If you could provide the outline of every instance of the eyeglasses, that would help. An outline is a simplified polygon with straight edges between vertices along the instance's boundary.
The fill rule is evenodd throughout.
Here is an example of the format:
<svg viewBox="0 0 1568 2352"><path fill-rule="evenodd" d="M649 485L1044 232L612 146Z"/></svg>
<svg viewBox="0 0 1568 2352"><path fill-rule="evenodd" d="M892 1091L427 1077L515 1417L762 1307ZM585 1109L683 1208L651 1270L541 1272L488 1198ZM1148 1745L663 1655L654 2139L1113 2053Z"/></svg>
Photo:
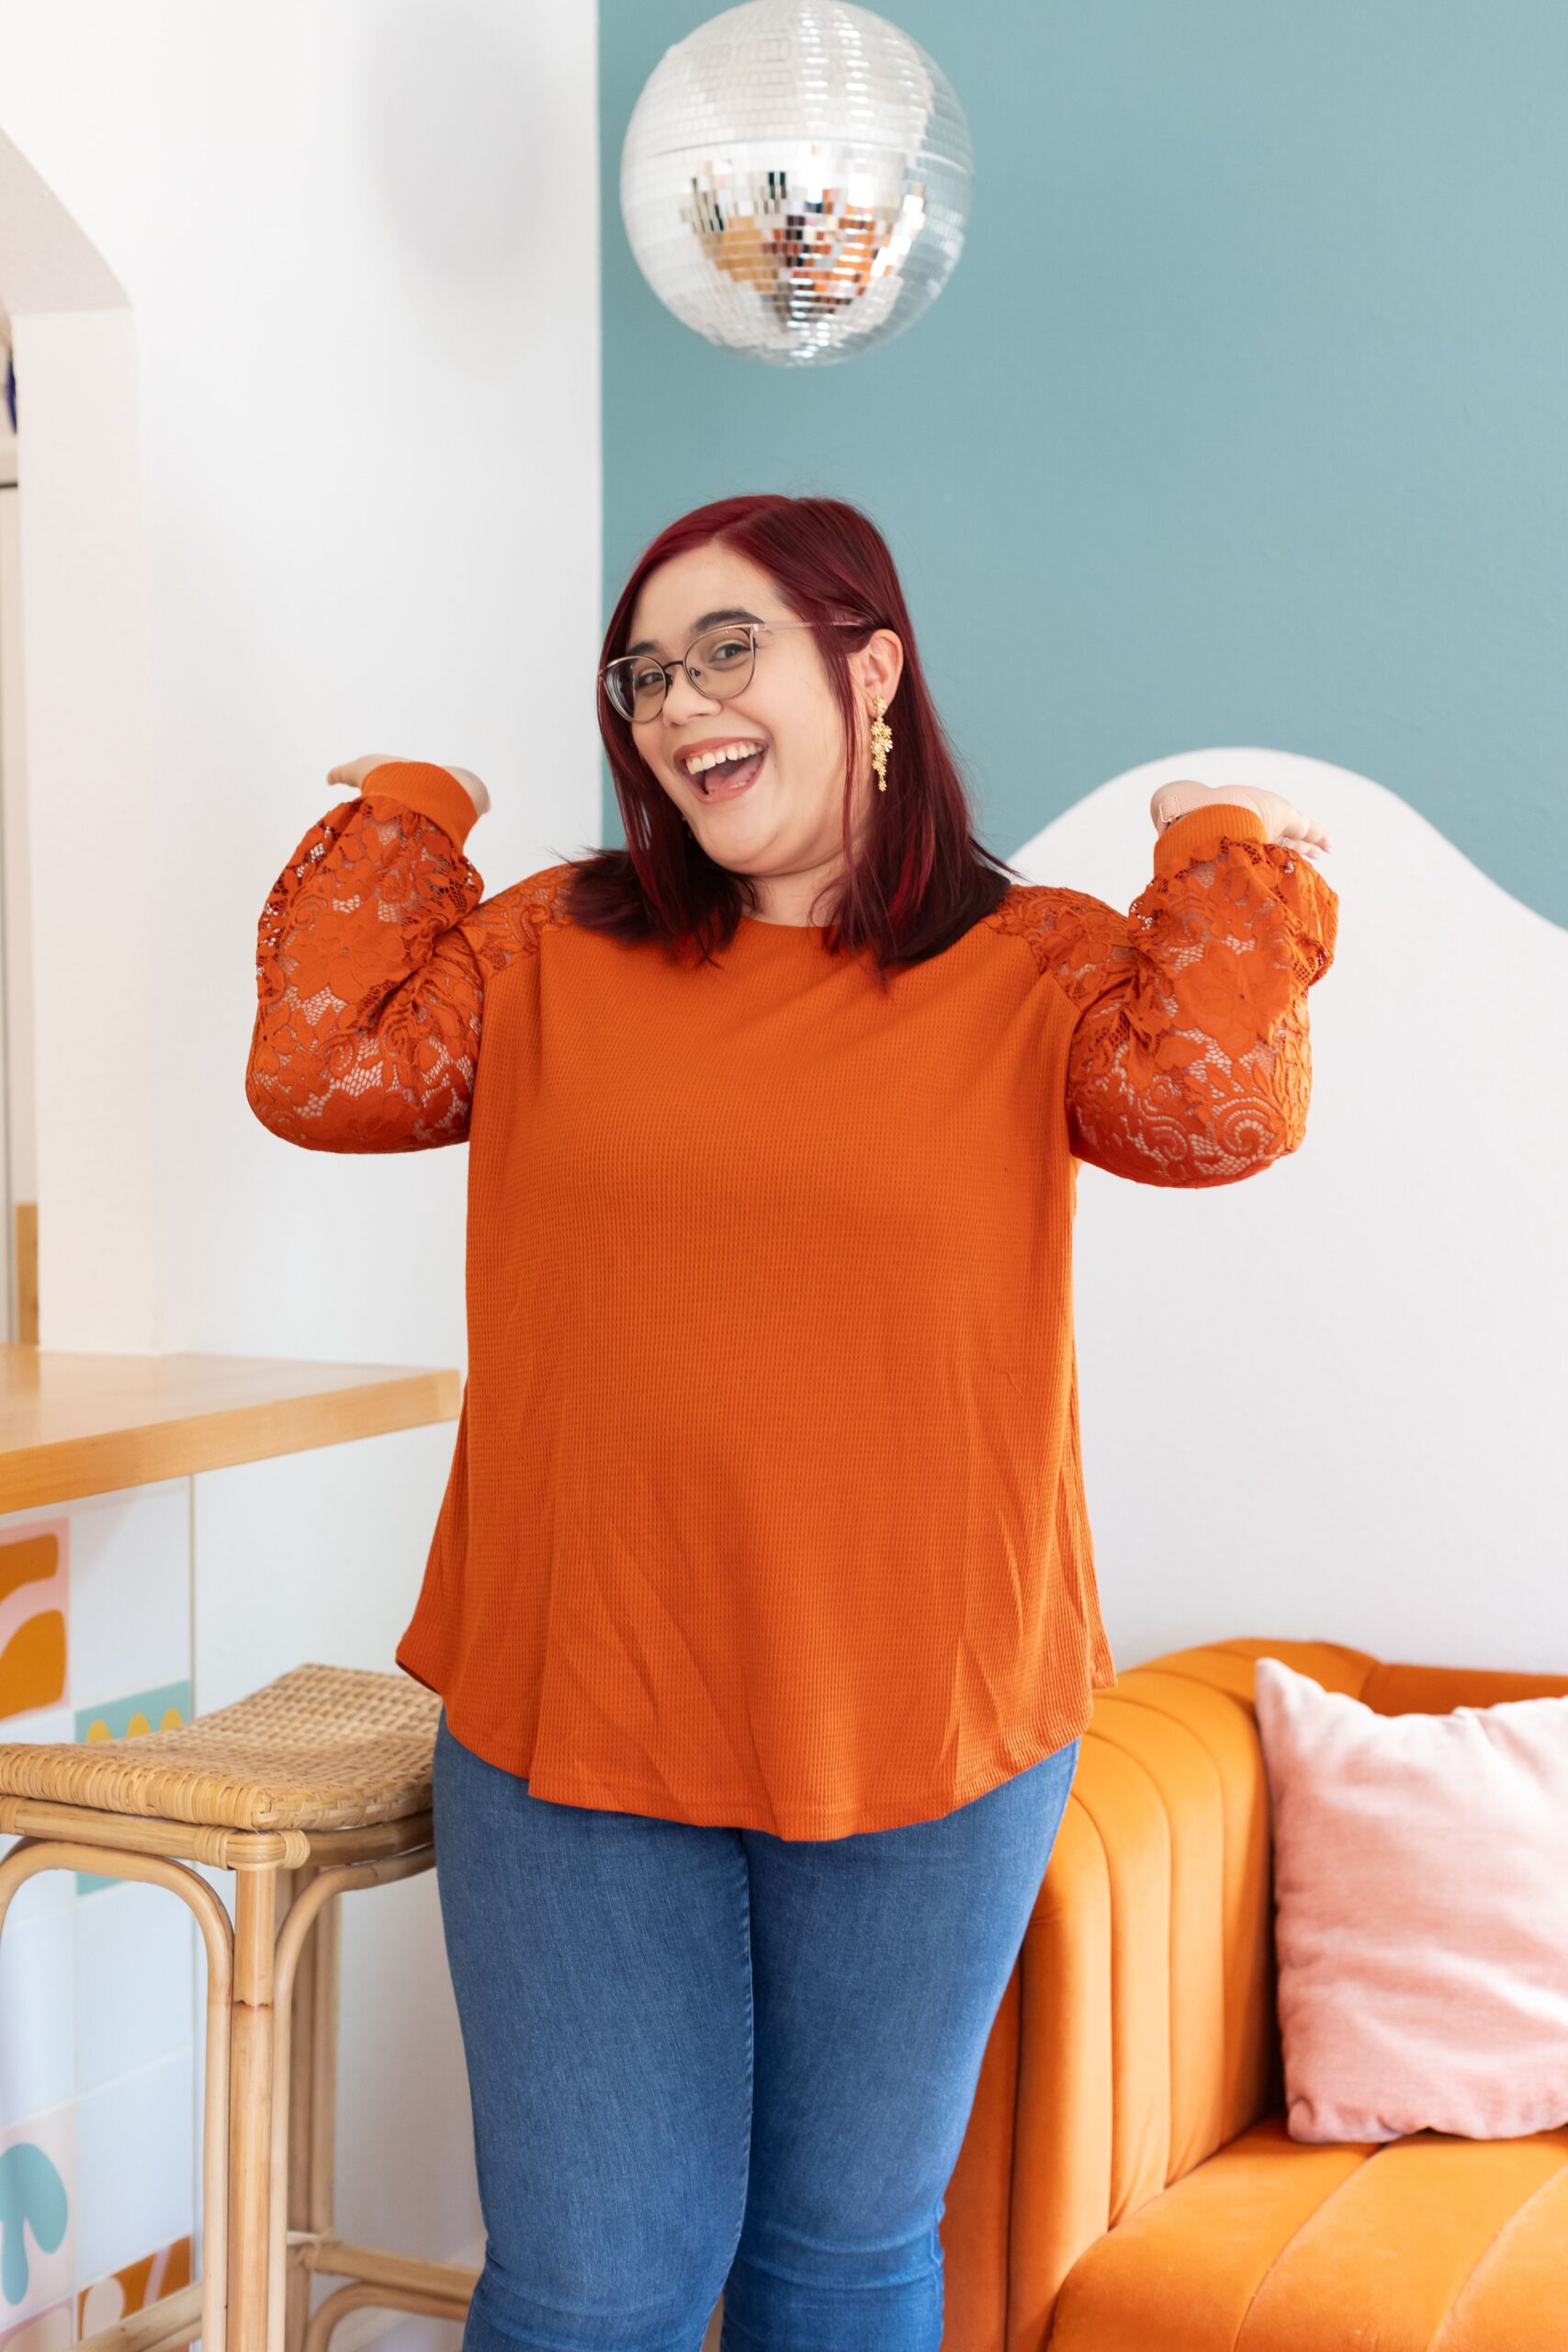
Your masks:
<svg viewBox="0 0 1568 2352"><path fill-rule="evenodd" d="M669 681L675 669L683 668L694 689L708 699L728 700L742 691L754 674L757 630L761 627L772 631L813 627L810 622L731 623L708 630L694 640L679 662L663 664L649 653L623 656L608 663L600 674L612 705L626 720L638 724L656 717L664 705ZM856 628L855 623L837 623L830 626Z"/></svg>

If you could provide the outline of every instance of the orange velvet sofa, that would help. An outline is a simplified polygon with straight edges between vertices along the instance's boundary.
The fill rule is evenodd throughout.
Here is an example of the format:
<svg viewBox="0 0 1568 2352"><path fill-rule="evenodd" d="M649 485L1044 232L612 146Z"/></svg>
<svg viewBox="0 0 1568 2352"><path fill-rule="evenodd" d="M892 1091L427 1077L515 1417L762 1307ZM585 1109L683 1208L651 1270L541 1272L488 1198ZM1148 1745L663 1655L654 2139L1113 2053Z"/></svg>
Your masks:
<svg viewBox="0 0 1568 2352"><path fill-rule="evenodd" d="M1485 2143L1425 2131L1390 2143L1314 2146L1288 2137L1276 2010L1268 1789L1253 1708L1254 1660L1267 1653L1387 1714L1568 1692L1568 1678L1397 1665L1334 1644L1246 1639L1169 1654L1122 1673L1115 1690L1099 1693L1047 1877L992 2034L942 2223L946 2284L946 2352L1568 2352L1568 2129Z"/></svg>

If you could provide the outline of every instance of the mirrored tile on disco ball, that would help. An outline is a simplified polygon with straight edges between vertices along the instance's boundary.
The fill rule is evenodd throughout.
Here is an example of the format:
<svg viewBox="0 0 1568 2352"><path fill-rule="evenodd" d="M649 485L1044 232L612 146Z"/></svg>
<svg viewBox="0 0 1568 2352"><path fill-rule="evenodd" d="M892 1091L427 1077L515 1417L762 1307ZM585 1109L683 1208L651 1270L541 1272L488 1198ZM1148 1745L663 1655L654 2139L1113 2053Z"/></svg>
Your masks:
<svg viewBox="0 0 1568 2352"><path fill-rule="evenodd" d="M675 317L714 343L776 366L821 365L848 357L906 330L937 299L961 254L974 180L968 125L953 88L932 59L895 24L846 0L750 0L707 21L667 51L642 89L626 131L621 167L621 211L634 254L651 288Z"/></svg>

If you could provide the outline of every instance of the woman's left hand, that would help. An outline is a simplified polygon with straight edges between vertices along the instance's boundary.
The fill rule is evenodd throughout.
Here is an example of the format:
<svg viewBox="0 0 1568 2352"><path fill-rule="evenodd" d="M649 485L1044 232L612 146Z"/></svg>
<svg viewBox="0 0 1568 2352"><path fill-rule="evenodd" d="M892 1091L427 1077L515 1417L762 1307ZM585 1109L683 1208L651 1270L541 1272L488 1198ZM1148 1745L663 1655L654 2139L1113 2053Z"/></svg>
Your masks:
<svg viewBox="0 0 1568 2352"><path fill-rule="evenodd" d="M1151 797L1150 809L1156 831L1161 831L1179 817L1209 802L1246 805L1256 809L1265 826L1269 842L1289 842L1307 852L1333 847L1325 832L1282 796L1259 786L1218 787L1190 780L1181 780L1159 786Z"/></svg>

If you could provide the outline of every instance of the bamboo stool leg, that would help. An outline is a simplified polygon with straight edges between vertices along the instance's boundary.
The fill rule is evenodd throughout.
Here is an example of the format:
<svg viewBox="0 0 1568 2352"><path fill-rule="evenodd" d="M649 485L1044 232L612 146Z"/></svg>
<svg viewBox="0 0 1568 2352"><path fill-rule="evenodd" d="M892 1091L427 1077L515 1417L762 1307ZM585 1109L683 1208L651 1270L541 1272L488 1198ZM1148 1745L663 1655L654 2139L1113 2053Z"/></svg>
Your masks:
<svg viewBox="0 0 1568 2352"><path fill-rule="evenodd" d="M291 2241L297 2233L321 2239L330 2237L333 2227L340 1906L330 1900L319 1910L300 1951L293 1995L288 2038L286 2208L287 2229ZM301 2352L309 2313L311 2273L297 2256L287 2260L284 2289L283 2352ZM319 1872L309 1867L280 1875L289 1910ZM283 1987L276 1987L280 2010Z"/></svg>
<svg viewBox="0 0 1568 2352"><path fill-rule="evenodd" d="M316 1975L314 1965L315 1941L313 1935L301 1957L292 1994L288 2037L286 2202L286 2225L288 2232L309 2227L306 2191L311 2118L312 2071L309 2061L315 2032ZM285 2352L299 2352L305 2322L309 2314L310 2278L298 2262L288 2262L283 2284ZM309 1868L279 1874L279 1890L285 1904L285 1916L310 1880ZM276 1996L281 2010L284 1991L279 1984ZM276 2054L279 2074L283 2073L281 2049ZM271 2291L277 2293L277 2280L274 2274ZM278 2119L273 2119L276 2143Z"/></svg>
<svg viewBox="0 0 1568 2352"><path fill-rule="evenodd" d="M302 2352L326 2352L333 2328L352 2311L362 2307L394 2308L407 2312L455 2321L463 2315L454 2310L450 2298L407 2290L400 2290L395 2305L390 2302L386 2290L372 2283L355 2282L337 2289L326 2298L310 2321Z"/></svg>
<svg viewBox="0 0 1568 2352"><path fill-rule="evenodd" d="M312 1939L314 1948L313 1996L310 2053L310 2127L306 2168L305 2225L319 2240L332 2238L335 2225L335 2145L342 1905L330 1900L318 1917Z"/></svg>
<svg viewBox="0 0 1568 2352"><path fill-rule="evenodd" d="M240 1861L235 1869L234 1984L231 2028L229 2352L266 2352L267 2335L275 2017L274 1972L276 1863Z"/></svg>
<svg viewBox="0 0 1568 2352"><path fill-rule="evenodd" d="M340 2242L332 2236L339 1935L337 1897L351 1889L395 1883L433 1868L433 1848L425 1845L361 1860L304 1868L273 1949L273 1984L276 2023L272 2057L275 2087L270 2121L272 2185L265 2352L285 2352L289 2270L298 2267L308 2278L317 2270L349 2278L362 2286L379 2281L387 2307L425 2310L426 2301L405 2305L404 2294L418 2294L446 2317L462 2319L478 2273L460 2266L434 2263ZM311 2091L306 2167L310 2199L322 2222L304 2228L287 2227L285 2217L294 2192L288 2177L296 2139L288 2100L295 2072L293 1990L308 1962L316 1973L310 2064L321 2087ZM315 2341L310 2318L301 2332L301 2347ZM366 2291L360 2302L377 2300Z"/></svg>
<svg viewBox="0 0 1568 2352"><path fill-rule="evenodd" d="M146 2310L82 2339L76 2352L128 2352L135 2345L145 2352L190 2343L199 2335L205 2352L225 2352L227 2312L227 2156L233 1962L232 1934L224 1904L205 1879L178 1860L61 1838L23 1835L0 1863L0 1930L14 1893L25 1879L45 1869L64 1868L159 1885L179 1895L194 1913L203 1936L207 1967L206 2072L202 2151L203 2180L202 2278Z"/></svg>

